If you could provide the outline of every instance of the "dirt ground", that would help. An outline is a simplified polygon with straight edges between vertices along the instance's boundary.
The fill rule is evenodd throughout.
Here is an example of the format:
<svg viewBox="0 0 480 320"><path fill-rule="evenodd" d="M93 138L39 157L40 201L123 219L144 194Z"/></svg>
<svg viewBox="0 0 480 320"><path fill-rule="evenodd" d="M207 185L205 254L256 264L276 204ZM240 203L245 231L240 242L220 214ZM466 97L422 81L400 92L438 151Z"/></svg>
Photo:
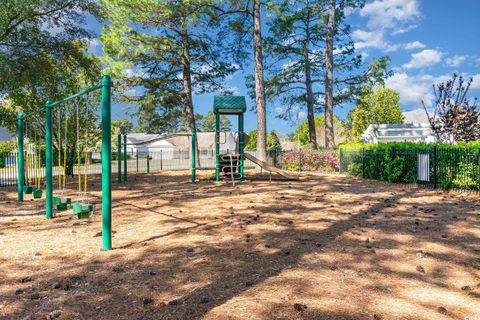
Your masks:
<svg viewBox="0 0 480 320"><path fill-rule="evenodd" d="M15 188L0 188L0 319L238 319L451 319L480 320L480 197L389 184L350 177L302 174L300 181L270 181L258 178L234 186L227 184L216 185L211 179L213 172L199 172L201 181L193 186L187 172L163 172L158 174L130 176L127 184L113 184L113 251L101 252L101 213L99 180L92 179L92 198L96 206L96 214L92 221L80 221L65 212L51 221L45 219L42 210L44 203L29 201L17 205Z"/></svg>

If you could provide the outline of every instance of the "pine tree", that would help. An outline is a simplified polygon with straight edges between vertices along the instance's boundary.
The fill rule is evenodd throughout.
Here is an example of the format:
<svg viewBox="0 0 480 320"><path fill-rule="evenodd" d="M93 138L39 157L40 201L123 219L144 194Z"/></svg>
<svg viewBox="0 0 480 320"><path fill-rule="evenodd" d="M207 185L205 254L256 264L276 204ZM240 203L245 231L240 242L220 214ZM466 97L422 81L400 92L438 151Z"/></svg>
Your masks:
<svg viewBox="0 0 480 320"><path fill-rule="evenodd" d="M316 113L325 110L328 115L333 115L333 108L330 112L327 105L328 97L328 91L322 86L328 83L325 76L328 72L329 60L326 58L329 46L324 44L329 35L328 29L324 22L328 20L329 2L325 1L302 0L293 2L285 0L279 3L275 8L276 16L269 25L271 36L267 38L268 67L267 96L273 99L279 96L282 103L286 107L280 118L291 118L292 112L300 106L306 105L310 147L314 149L318 148L318 144L314 118ZM353 43L349 36L350 28L343 21L343 9L360 5L359 1L343 2L336 10L336 18L333 30L332 47L335 41L335 52L332 51L332 63L338 71L335 78L331 78L335 83L338 93L331 97L338 104L350 101L366 78L366 71L360 70L361 65L361 57L355 54Z"/></svg>
<svg viewBox="0 0 480 320"><path fill-rule="evenodd" d="M208 0L180 1L132 0L102 0L102 5L110 24L104 27L104 31L101 37L106 55L104 60L117 77L121 79L123 102L135 102L139 107L135 114L141 118L147 119L152 118L159 127L150 129L150 131L169 132L180 124L175 120L183 106L187 130L196 129L192 92L202 93L223 90L223 80L237 69L229 60L222 47L223 42L218 40L225 37L221 20L212 7L215 2ZM158 118L169 119L163 122Z"/></svg>

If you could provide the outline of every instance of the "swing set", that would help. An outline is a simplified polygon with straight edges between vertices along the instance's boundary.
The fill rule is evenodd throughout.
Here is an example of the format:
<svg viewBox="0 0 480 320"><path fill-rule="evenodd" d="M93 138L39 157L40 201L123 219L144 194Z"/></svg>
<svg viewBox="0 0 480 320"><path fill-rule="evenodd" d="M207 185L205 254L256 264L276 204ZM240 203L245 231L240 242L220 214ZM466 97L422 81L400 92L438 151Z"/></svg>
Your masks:
<svg viewBox="0 0 480 320"><path fill-rule="evenodd" d="M111 91L112 83L109 75L104 75L99 84L55 102L47 101L44 107L45 113L45 178L46 218L51 220L54 216L54 206L58 212L68 210L70 207L80 220L93 217L94 205L88 200L88 175L89 171L88 160L88 129L82 142L80 138L79 104L81 98L84 98L85 110L84 114L88 120L89 111L89 92L101 90L102 168L102 242L104 251L112 249L111 238L111 104ZM40 136L37 131L33 133L34 142L27 145L28 152L24 155L24 130L31 141L33 128L26 120L37 116L38 110L33 113L24 115L20 113L17 118L18 122L18 202L23 202L24 194L33 194L34 199L42 199L41 179L41 171L42 161L40 147ZM75 117L76 149L76 170L78 181L78 195L74 201L66 195L68 126L70 113ZM58 112L57 121L57 137L56 141L57 160L56 173L58 181L58 190L54 197L53 162L53 130L52 117L54 109ZM71 105L67 103L73 101L74 112L70 112ZM84 161L82 166L81 157L84 156Z"/></svg>

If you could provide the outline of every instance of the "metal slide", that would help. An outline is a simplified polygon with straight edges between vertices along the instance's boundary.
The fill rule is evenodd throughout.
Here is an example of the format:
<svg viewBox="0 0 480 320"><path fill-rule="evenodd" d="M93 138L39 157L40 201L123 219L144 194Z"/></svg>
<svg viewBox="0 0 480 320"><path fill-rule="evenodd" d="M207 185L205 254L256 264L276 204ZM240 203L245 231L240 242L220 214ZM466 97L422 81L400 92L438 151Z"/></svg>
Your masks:
<svg viewBox="0 0 480 320"><path fill-rule="evenodd" d="M273 172L278 174L289 180L298 180L299 178L271 165L247 153L244 154L244 155L246 159L247 159L258 165L265 170L270 172L271 173Z"/></svg>

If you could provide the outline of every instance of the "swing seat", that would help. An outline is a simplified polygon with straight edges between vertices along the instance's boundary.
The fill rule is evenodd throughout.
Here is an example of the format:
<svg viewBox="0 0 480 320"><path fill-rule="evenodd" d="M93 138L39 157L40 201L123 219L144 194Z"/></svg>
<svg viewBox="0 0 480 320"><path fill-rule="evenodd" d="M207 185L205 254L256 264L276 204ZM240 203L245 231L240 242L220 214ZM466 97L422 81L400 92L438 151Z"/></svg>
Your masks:
<svg viewBox="0 0 480 320"><path fill-rule="evenodd" d="M93 214L93 204L73 203L72 208L73 206L73 211L76 215L77 214L78 219L86 219L90 218Z"/></svg>
<svg viewBox="0 0 480 320"><path fill-rule="evenodd" d="M53 198L53 202L55 206L56 206L58 211L64 211L68 210L69 205L71 205L71 199L69 198L63 197L59 197L57 196Z"/></svg>
<svg viewBox="0 0 480 320"><path fill-rule="evenodd" d="M33 198L36 199L41 199L42 197L43 191L40 189L33 189Z"/></svg>
<svg viewBox="0 0 480 320"><path fill-rule="evenodd" d="M31 186L25 185L24 188L24 193L27 194L32 194L33 192L33 187Z"/></svg>

